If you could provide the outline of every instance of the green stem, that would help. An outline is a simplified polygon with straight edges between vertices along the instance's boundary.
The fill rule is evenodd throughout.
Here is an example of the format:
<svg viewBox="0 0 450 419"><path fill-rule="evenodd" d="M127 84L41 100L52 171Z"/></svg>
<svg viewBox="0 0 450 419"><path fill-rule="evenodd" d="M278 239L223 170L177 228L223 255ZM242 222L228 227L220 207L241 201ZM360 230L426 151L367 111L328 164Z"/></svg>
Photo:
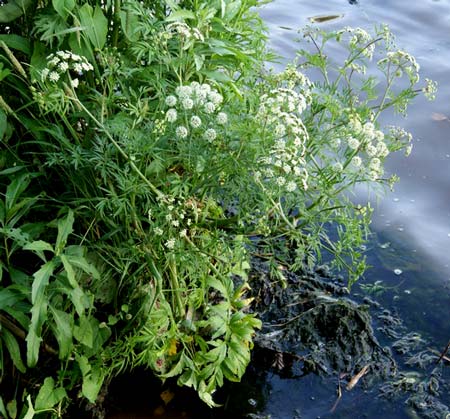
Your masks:
<svg viewBox="0 0 450 419"><path fill-rule="evenodd" d="M145 183L157 197L161 198L165 195L153 185L140 170L133 161L117 142L102 123L80 102L78 98L70 97L70 99L76 101L77 103L82 109L92 120L105 134L109 140L130 165L131 167L136 173Z"/></svg>

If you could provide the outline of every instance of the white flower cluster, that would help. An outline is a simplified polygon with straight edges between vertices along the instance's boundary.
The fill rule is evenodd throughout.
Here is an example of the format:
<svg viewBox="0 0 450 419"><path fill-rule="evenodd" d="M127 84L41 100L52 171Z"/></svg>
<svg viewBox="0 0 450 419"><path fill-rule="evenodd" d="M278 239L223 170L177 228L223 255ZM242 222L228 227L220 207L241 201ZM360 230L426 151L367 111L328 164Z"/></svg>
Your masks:
<svg viewBox="0 0 450 419"><path fill-rule="evenodd" d="M266 132L270 132L274 140L273 144L268 151L268 155L261 157L258 162L262 169L255 173L257 179L263 179L268 182L273 183L284 192L292 192L299 188L306 190L308 175L304 158L305 144L308 138L308 134L301 118L301 114L307 106L308 100L304 93L292 88L280 87L262 95L257 116ZM309 82L306 78L300 78L298 74L294 74L297 80L301 80L305 93L309 94Z"/></svg>
<svg viewBox="0 0 450 419"><path fill-rule="evenodd" d="M183 139L194 133L211 143L215 141L218 136L218 127L226 125L228 121L228 115L224 112L220 111L220 107L223 101L222 95L220 94L208 84L201 84L197 82L193 82L188 85L182 85L177 87L174 95L170 95L166 97L165 104L170 108L166 111L165 118L168 123L175 125L175 134L177 138ZM180 120L181 124L175 124Z"/></svg>
<svg viewBox="0 0 450 419"><path fill-rule="evenodd" d="M366 56L367 58L372 59L374 53L375 47L375 43L371 43L373 40L372 36L366 31L364 29L360 28L345 27L343 30L339 31L340 34L347 33L351 36L349 43L350 48L354 49L361 50L362 55Z"/></svg>
<svg viewBox="0 0 450 419"><path fill-rule="evenodd" d="M434 81L427 78L425 80L425 85L422 89L422 91L425 97L429 100L434 100L436 96L437 88L437 82Z"/></svg>
<svg viewBox="0 0 450 419"><path fill-rule="evenodd" d="M182 38L189 39L194 39L203 42L205 38L201 31L197 28L192 28L183 22L176 21L172 23L167 26L166 31L169 37L173 37L173 35L177 35Z"/></svg>
<svg viewBox="0 0 450 419"><path fill-rule="evenodd" d="M390 72L398 77L401 77L403 73L406 73L409 79L412 84L419 82L419 73L420 67L416 60L412 55L407 52L400 50L396 51L391 51L387 53L386 57L378 61L378 65L381 69L386 71L387 68L390 68Z"/></svg>
<svg viewBox="0 0 450 419"><path fill-rule="evenodd" d="M148 218L151 225L151 231L155 236L160 237L162 246L169 250L174 250L181 242L185 238L194 234L194 223L197 222L202 210L202 203L192 198L186 200L173 197L174 196L164 196L159 199L159 207L155 214L150 210L148 213Z"/></svg>
<svg viewBox="0 0 450 419"><path fill-rule="evenodd" d="M79 80L78 77L89 71L93 71L93 67L85 57L73 53L69 51L59 51L54 54L53 53L47 56L47 67L42 70L41 75L41 79L43 82L47 80L53 83L58 82L66 73L70 75L70 72L76 76L70 78L72 87L77 88L79 84Z"/></svg>

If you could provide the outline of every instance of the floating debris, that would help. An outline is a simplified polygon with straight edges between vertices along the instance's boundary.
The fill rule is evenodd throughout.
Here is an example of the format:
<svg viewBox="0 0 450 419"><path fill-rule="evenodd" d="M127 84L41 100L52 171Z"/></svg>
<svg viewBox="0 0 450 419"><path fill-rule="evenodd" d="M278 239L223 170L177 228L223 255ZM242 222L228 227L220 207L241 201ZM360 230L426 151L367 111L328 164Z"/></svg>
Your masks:
<svg viewBox="0 0 450 419"><path fill-rule="evenodd" d="M397 268L398 269L394 269L394 274L396 275L400 275L404 272L402 270Z"/></svg>
<svg viewBox="0 0 450 419"><path fill-rule="evenodd" d="M307 19L312 23L322 23L327 22L329 21L343 18L344 14L335 14L331 15L322 15L310 17Z"/></svg>

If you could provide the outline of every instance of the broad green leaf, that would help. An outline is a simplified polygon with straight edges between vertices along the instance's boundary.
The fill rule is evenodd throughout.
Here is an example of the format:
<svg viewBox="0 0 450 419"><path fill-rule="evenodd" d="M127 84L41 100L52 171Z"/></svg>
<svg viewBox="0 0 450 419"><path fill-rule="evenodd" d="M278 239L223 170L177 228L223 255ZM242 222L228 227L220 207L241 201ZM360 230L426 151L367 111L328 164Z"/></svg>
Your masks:
<svg viewBox="0 0 450 419"><path fill-rule="evenodd" d="M84 356L78 356L77 354L76 359L83 377L88 375L91 370L91 365L89 364L89 360Z"/></svg>
<svg viewBox="0 0 450 419"><path fill-rule="evenodd" d="M71 12L75 6L75 0L52 0L52 4L57 13L64 19L68 16L69 12Z"/></svg>
<svg viewBox="0 0 450 419"><path fill-rule="evenodd" d="M29 55L31 51L30 41L28 39L18 35L12 34L4 34L0 35L0 41L3 41L9 48L17 50L22 52L27 55Z"/></svg>
<svg viewBox="0 0 450 419"><path fill-rule="evenodd" d="M73 231L74 215L73 211L70 209L66 218L58 220L58 232L55 249L55 254L60 255L64 249L66 245L68 237Z"/></svg>
<svg viewBox="0 0 450 419"><path fill-rule="evenodd" d="M213 80L226 83L233 82L232 78L231 78L226 74L220 71L202 71L202 73L210 79Z"/></svg>
<svg viewBox="0 0 450 419"><path fill-rule="evenodd" d="M60 256L61 262L62 262L70 285L74 288L78 288L79 286L77 280L76 282L75 272L69 260L65 254L61 254Z"/></svg>
<svg viewBox="0 0 450 419"><path fill-rule="evenodd" d="M189 19L194 19L196 18L195 14L191 11L190 10L180 9L181 10L173 11L165 20L166 22L181 21L183 21Z"/></svg>
<svg viewBox="0 0 450 419"><path fill-rule="evenodd" d="M93 366L91 369L91 373L83 377L82 392L83 396L87 398L91 403L96 403L96 400L103 383L104 377L100 368Z"/></svg>
<svg viewBox="0 0 450 419"><path fill-rule="evenodd" d="M73 331L73 316L66 312L62 311L50 306L50 310L52 314L55 325L53 329L54 334L59 346L59 359L63 360L69 357L71 353L73 346L72 340L73 336L72 329Z"/></svg>
<svg viewBox="0 0 450 419"><path fill-rule="evenodd" d="M85 309L91 308L91 304L89 299L80 287L78 287L69 291L69 297L71 301L74 306L78 316L82 317L84 315Z"/></svg>
<svg viewBox="0 0 450 419"><path fill-rule="evenodd" d="M107 35L108 29L108 21L104 15L102 9L97 5L94 10L87 2L79 10L79 14L80 22L83 27L86 34L94 48L102 49L106 42Z"/></svg>
<svg viewBox="0 0 450 419"><path fill-rule="evenodd" d="M19 371L24 374L26 372L26 368L22 361L19 345L14 335L7 329L3 328L0 333L0 336L5 344L11 358L14 364Z"/></svg>
<svg viewBox="0 0 450 419"><path fill-rule="evenodd" d="M121 25L123 32L130 42L136 42L139 38L139 32L136 31L137 24L139 23L139 17L135 15L122 10L120 13Z"/></svg>
<svg viewBox="0 0 450 419"><path fill-rule="evenodd" d="M94 338L94 331L92 327L91 323L87 317L84 316L79 319L79 324L74 327L73 335L79 342L85 345L89 348L93 348Z"/></svg>
<svg viewBox="0 0 450 419"><path fill-rule="evenodd" d="M0 23L7 23L12 21L18 18L23 15L28 7L32 2L32 0L10 0L1 5L0 10Z"/></svg>
<svg viewBox="0 0 450 419"><path fill-rule="evenodd" d="M62 387L55 388L55 383L53 377L46 377L43 384L40 389L35 401L35 409L39 411L40 410L45 410L50 409L60 402L63 398L67 397L66 390Z"/></svg>

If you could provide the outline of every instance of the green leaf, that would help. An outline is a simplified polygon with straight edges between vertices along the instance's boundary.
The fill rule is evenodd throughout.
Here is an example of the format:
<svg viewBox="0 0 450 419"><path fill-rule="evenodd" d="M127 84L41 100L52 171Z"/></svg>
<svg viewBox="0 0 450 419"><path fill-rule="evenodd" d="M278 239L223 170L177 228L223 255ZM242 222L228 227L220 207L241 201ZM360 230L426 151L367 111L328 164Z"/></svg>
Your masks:
<svg viewBox="0 0 450 419"><path fill-rule="evenodd" d="M23 174L18 176L13 179L8 186L5 196L5 207L9 218L11 218L12 214L10 214L11 210L18 200L20 196L27 188L31 181L30 177L28 173Z"/></svg>
<svg viewBox="0 0 450 419"><path fill-rule="evenodd" d="M73 231L74 215L73 211L70 209L66 218L58 220L58 232L55 249L55 254L60 255L64 249L66 245L68 237Z"/></svg>
<svg viewBox="0 0 450 419"><path fill-rule="evenodd" d="M5 113L1 108L0 111L0 140L2 140L7 128L7 117Z"/></svg>
<svg viewBox="0 0 450 419"><path fill-rule="evenodd" d="M73 334L76 339L81 343L85 345L90 348L94 347L93 346L94 340L94 332L91 323L87 317L84 316L79 319L79 325L75 326Z"/></svg>
<svg viewBox="0 0 450 419"><path fill-rule="evenodd" d="M53 248L50 244L46 242L41 240L37 240L30 243L28 243L24 246L23 247L24 250L29 250L35 252L38 257L45 262L46 262L45 254L42 252L47 251L54 253L54 249Z"/></svg>
<svg viewBox="0 0 450 419"><path fill-rule="evenodd" d="M241 8L242 4L241 0L237 0L232 2L227 5L225 14L224 19L227 22L231 21L239 12Z"/></svg>
<svg viewBox="0 0 450 419"><path fill-rule="evenodd" d="M55 325L53 328L53 331L59 346L59 359L63 360L68 358L71 353L73 346L72 337L73 339L73 333L72 333L74 321L73 316L66 312L62 311L50 306L50 310L52 314Z"/></svg>
<svg viewBox="0 0 450 419"><path fill-rule="evenodd" d="M57 13L64 19L66 19L70 11L71 12L75 6L75 0L52 0L52 4Z"/></svg>
<svg viewBox="0 0 450 419"><path fill-rule="evenodd" d="M18 35L12 34L4 34L0 35L0 41L3 41L9 48L17 50L22 52L27 55L29 55L31 51L30 41L28 39Z"/></svg>
<svg viewBox="0 0 450 419"><path fill-rule="evenodd" d="M35 411L32 404L31 397L29 394L27 397L28 407L28 409L26 415L22 418L25 419L33 419L34 416L36 412Z"/></svg>
<svg viewBox="0 0 450 419"><path fill-rule="evenodd" d="M0 23L7 23L12 21L18 18L23 15L28 7L32 2L32 0L10 0L0 6Z"/></svg>
<svg viewBox="0 0 450 419"><path fill-rule="evenodd" d="M6 409L2 396L0 396L0 414L4 416L4 418L7 418L8 415Z"/></svg>
<svg viewBox="0 0 450 419"><path fill-rule="evenodd" d="M7 403L6 407L9 415L12 419L15 419L17 416L17 403L15 399Z"/></svg>
<svg viewBox="0 0 450 419"><path fill-rule="evenodd" d="M42 328L44 323L47 318L47 303L44 296L40 296L40 297L33 306L31 310L31 314L32 316L28 334L26 338L27 346L27 364L30 368L36 366L39 356L39 350L42 339L41 335L42 333Z"/></svg>
<svg viewBox="0 0 450 419"><path fill-rule="evenodd" d="M106 42L107 35L108 29L108 21L104 15L101 8L97 5L94 10L87 2L80 8L79 12L80 22L83 27L84 31L94 48L102 49Z"/></svg>
<svg viewBox="0 0 450 419"><path fill-rule="evenodd" d="M36 272L33 275L34 278L32 286L32 303L35 304L38 299L44 294L45 289L47 286L56 266L55 260L50 260L52 261L47 262Z"/></svg>
<svg viewBox="0 0 450 419"><path fill-rule="evenodd" d="M19 371L24 374L26 372L26 368L22 361L19 345L14 335L7 329L3 328L0 335L4 342L11 358L14 364Z"/></svg>
<svg viewBox="0 0 450 419"><path fill-rule="evenodd" d="M53 377L46 377L44 382L40 389L35 402L35 410L46 410L50 409L60 402L63 398L67 397L67 393L63 387L59 387L55 389L55 383Z"/></svg>
<svg viewBox="0 0 450 419"><path fill-rule="evenodd" d="M91 403L96 403L97 397L100 390L102 386L104 380L104 376L100 368L93 366L91 369L91 373L83 376L82 391L83 396L87 398Z"/></svg>
<svg viewBox="0 0 450 419"><path fill-rule="evenodd" d="M195 14L191 11L190 10L180 9L181 10L173 11L165 20L166 22L181 21L183 21L189 19L194 19L196 18Z"/></svg>
<svg viewBox="0 0 450 419"><path fill-rule="evenodd" d="M226 74L220 71L202 71L202 73L210 79L216 81L226 83L233 82L232 78L231 78Z"/></svg>

